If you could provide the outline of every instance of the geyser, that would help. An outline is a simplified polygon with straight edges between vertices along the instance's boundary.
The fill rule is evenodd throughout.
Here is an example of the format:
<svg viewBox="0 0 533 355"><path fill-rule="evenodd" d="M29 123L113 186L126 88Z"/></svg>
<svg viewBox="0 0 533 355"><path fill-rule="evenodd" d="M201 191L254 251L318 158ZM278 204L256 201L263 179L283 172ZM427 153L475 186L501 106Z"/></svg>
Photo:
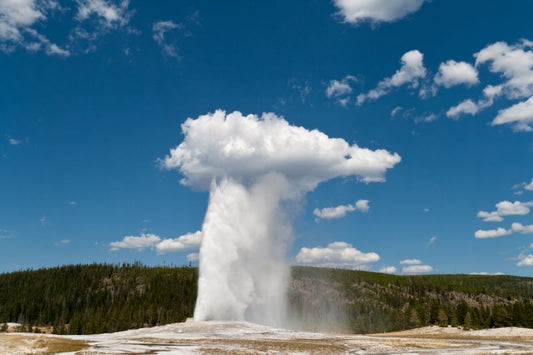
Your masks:
<svg viewBox="0 0 533 355"><path fill-rule="evenodd" d="M202 229L202 243L200 249L200 271L198 295L194 317L198 320L243 320L282 327L286 310L286 293L289 271L285 256L292 235L290 224L283 210L284 200L297 201L323 181L341 176L356 176L365 182L384 181L385 171L400 162L400 155L383 150L371 150L348 144L344 139L331 138L319 131L290 125L286 120L273 114L243 116L239 111L227 114L220 109L214 113L187 120L182 125L184 139L162 162L166 168L179 170L185 177L180 182L195 189L210 189L209 203Z"/></svg>

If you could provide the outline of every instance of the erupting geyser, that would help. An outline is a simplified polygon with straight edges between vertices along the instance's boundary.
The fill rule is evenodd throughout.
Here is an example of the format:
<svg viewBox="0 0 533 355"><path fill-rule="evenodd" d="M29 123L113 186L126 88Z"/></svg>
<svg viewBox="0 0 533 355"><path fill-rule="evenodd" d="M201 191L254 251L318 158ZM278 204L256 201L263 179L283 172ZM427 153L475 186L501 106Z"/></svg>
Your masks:
<svg viewBox="0 0 533 355"><path fill-rule="evenodd" d="M319 131L290 125L286 120L273 114L243 116L239 111L227 114L219 109L214 113L187 120L182 126L184 141L163 160L164 167L178 169L184 176L180 183L199 189L210 189L210 199L202 229L203 238L200 253L198 297L194 316L196 320L243 320L282 327L286 310L286 293L289 270L285 257L286 249L291 240L291 228L283 209L283 200L299 200L305 193L314 189L320 182L337 177L354 175L366 182L383 181L385 171L400 162L400 156L381 149L375 151L348 144L344 139L331 138Z"/></svg>

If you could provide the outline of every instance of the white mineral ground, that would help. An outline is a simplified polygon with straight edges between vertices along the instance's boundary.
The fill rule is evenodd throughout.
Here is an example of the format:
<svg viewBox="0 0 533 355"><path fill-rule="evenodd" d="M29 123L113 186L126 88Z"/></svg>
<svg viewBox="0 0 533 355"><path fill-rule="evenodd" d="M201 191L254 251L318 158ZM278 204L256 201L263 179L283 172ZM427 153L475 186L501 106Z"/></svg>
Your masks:
<svg viewBox="0 0 533 355"><path fill-rule="evenodd" d="M513 328L505 328L469 331L450 327L444 328L433 326L401 332L369 335L335 334L311 333L281 329L243 322L221 322L217 321L199 322L190 321L183 323L104 334L76 336L61 336L46 334L16 333L0 333L0 354L37 354L63 351L61 347L73 354L247 354L533 354L533 329ZM81 342L87 344L83 350L68 350L69 342ZM55 347L48 348L53 342Z"/></svg>

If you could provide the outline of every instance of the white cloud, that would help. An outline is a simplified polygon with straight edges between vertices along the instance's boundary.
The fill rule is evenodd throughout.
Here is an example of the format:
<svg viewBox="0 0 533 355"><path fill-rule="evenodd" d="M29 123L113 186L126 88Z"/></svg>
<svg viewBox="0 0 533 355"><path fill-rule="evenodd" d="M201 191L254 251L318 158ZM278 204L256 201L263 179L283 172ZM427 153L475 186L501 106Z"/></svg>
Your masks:
<svg viewBox="0 0 533 355"><path fill-rule="evenodd" d="M474 55L476 59L476 67L482 64L489 63L489 71L500 74L506 81L501 84L501 93L512 99L516 99L529 97L533 95L533 52L531 49L533 42L525 40L513 45L509 45L505 42L497 42L489 45Z"/></svg>
<svg viewBox="0 0 533 355"><path fill-rule="evenodd" d="M486 275L495 276L504 275L504 273L500 272L491 273L489 272L471 272L470 275Z"/></svg>
<svg viewBox="0 0 533 355"><path fill-rule="evenodd" d="M158 254L162 254L198 248L200 247L202 239L202 235L201 230L193 233L188 233L177 238L173 239L166 239L162 240L155 245L156 251Z"/></svg>
<svg viewBox="0 0 533 355"><path fill-rule="evenodd" d="M509 235L508 231L504 228L498 227L500 228L489 230L477 230L475 233L475 238L482 239L491 238L495 238L504 236Z"/></svg>
<svg viewBox="0 0 533 355"><path fill-rule="evenodd" d="M385 273L392 274L397 272L397 268L393 266L384 266L386 267L382 267L379 271L381 273Z"/></svg>
<svg viewBox="0 0 533 355"><path fill-rule="evenodd" d="M529 184L525 184L524 182L524 189L529 191L533 191L533 178L532 178L530 183Z"/></svg>
<svg viewBox="0 0 533 355"><path fill-rule="evenodd" d="M167 169L179 169L185 177L181 180L182 184L201 189L209 189L212 179L229 178L245 184L253 183L257 178L268 173L276 172L284 175L294 189L294 195L312 190L322 181L337 177L354 175L366 182L383 181L386 170L395 166L401 159L399 155L382 149L372 150L349 144L343 139L331 138L319 131L291 125L284 119L271 113L265 113L261 116L253 115L244 116L238 111L226 115L225 111L219 110L213 113L200 116L196 119L189 118L182 125L182 130L185 136L183 142L177 147L171 150L161 163Z"/></svg>
<svg viewBox="0 0 533 355"><path fill-rule="evenodd" d="M165 37L167 32L178 29L182 29L183 25L172 21L159 21L154 23L152 28L154 41L162 48L164 54L170 57L180 58L177 51L177 47L175 43L168 43Z"/></svg>
<svg viewBox="0 0 533 355"><path fill-rule="evenodd" d="M23 141L12 138L8 138L8 140L9 144L13 146L17 146L21 144L23 143L21 142Z"/></svg>
<svg viewBox="0 0 533 355"><path fill-rule="evenodd" d="M520 266L533 266L533 255L529 254L530 255L524 256L522 257L520 261L515 265Z"/></svg>
<svg viewBox="0 0 533 355"><path fill-rule="evenodd" d="M427 122L432 122L438 119L438 115L431 113L432 114L428 114L420 116L414 118L414 122L417 123L424 122L429 123Z"/></svg>
<svg viewBox="0 0 533 355"><path fill-rule="evenodd" d="M428 273L433 271L433 267L429 265L411 265L402 268L402 273L407 274L419 274Z"/></svg>
<svg viewBox="0 0 533 355"><path fill-rule="evenodd" d="M342 106L346 106L350 100L349 96L353 90L351 86L351 82L357 82L357 80L354 76L348 75L343 78L344 79L338 80L331 80L328 85L326 89L326 96L329 98L335 98Z"/></svg>
<svg viewBox="0 0 533 355"><path fill-rule="evenodd" d="M142 250L148 248L153 248L161 240L159 236L152 234L144 234L144 233L139 236L128 236L124 237L122 241L114 242L110 243L111 248L109 250L114 251L121 249L133 249Z"/></svg>
<svg viewBox="0 0 533 355"><path fill-rule="evenodd" d="M390 115L393 117L395 117L399 112L403 110L403 107L398 106L396 107L391 111Z"/></svg>
<svg viewBox="0 0 533 355"><path fill-rule="evenodd" d="M334 242L325 247L306 248L306 247L301 248L296 257L296 261L300 264L327 267L331 267L355 269L367 269L369 263L377 262L380 258L378 254L373 252L365 253L358 250L348 243L342 242Z"/></svg>
<svg viewBox="0 0 533 355"><path fill-rule="evenodd" d="M510 123L515 131L531 131L533 121L532 104L531 99L533 95L533 60L532 41L523 40L516 44L510 45L505 42L498 42L491 44L474 54L476 68L484 64L489 64L489 70L493 73L499 74L504 81L497 85L488 85L483 92L484 97L476 102L467 100L447 111L448 117L457 117L462 114L474 115L493 104L495 98L502 95L510 99L517 99L530 98L507 109L500 110L497 117L492 121L492 125Z"/></svg>
<svg viewBox="0 0 533 355"><path fill-rule="evenodd" d="M448 109L446 113L447 117L452 118L456 118L463 114L476 115L480 110L480 108L477 103L475 103L470 99L468 99Z"/></svg>
<svg viewBox="0 0 533 355"><path fill-rule="evenodd" d="M430 238L428 242L428 245L432 245L433 244L437 241L437 237L435 236L434 236Z"/></svg>
<svg viewBox="0 0 533 355"><path fill-rule="evenodd" d="M529 202L523 202L517 201L513 202L507 201L501 201L495 205L496 207L496 211L489 212L485 211L479 211L476 217L482 218L487 222L499 222L503 221L503 216L518 215L525 215L529 213L530 209L533 205L533 201Z"/></svg>
<svg viewBox="0 0 533 355"><path fill-rule="evenodd" d="M178 44L179 40L192 36L191 27L200 25L200 16L198 11L195 11L186 18L184 22L177 23L171 20L157 21L153 23L152 30L152 38L162 49L164 55L170 57L180 60L182 58L179 52Z"/></svg>
<svg viewBox="0 0 533 355"><path fill-rule="evenodd" d="M393 76L386 78L379 82L375 89L371 90L367 93L358 95L357 100L357 104L359 105L363 104L366 100L375 100L389 93L391 89L399 87L404 85L408 85L412 88L417 88L419 85L419 80L426 76L426 69L423 63L423 54L417 50L412 50L405 53L401 58L402 66Z"/></svg>
<svg viewBox="0 0 533 355"><path fill-rule="evenodd" d="M317 218L324 219L331 219L340 218L345 216L347 212L358 211L365 213L369 211L369 200L357 200L354 205L349 204L347 205L341 205L334 207L330 207L319 209L318 208L313 211L313 213Z"/></svg>
<svg viewBox="0 0 533 355"><path fill-rule="evenodd" d="M430 209L428 208L424 208L424 212L428 213L429 211L430 213Z"/></svg>
<svg viewBox="0 0 533 355"><path fill-rule="evenodd" d="M133 13L129 9L129 0L122 0L118 1L108 0L77 0L78 10L76 18L80 21L84 21L93 18L97 19L100 26L111 28L121 27L127 25Z"/></svg>
<svg viewBox="0 0 533 355"><path fill-rule="evenodd" d="M499 227L500 228L489 230L477 230L475 233L475 238L481 239L494 238L506 236L517 233L524 234L528 234L533 233L533 225L523 225L520 223L512 223L511 228L507 229Z"/></svg>
<svg viewBox="0 0 533 355"><path fill-rule="evenodd" d="M60 243L63 244L67 244L71 243L71 240L69 239L65 238L61 240Z"/></svg>
<svg viewBox="0 0 533 355"><path fill-rule="evenodd" d="M199 254L197 253L191 253L187 255L187 260L190 262L194 262L199 260Z"/></svg>
<svg viewBox="0 0 533 355"><path fill-rule="evenodd" d="M513 131L525 132L529 132L533 131L533 96L527 100L516 104L508 108L498 111L496 118L492 121L491 125L512 124Z"/></svg>
<svg viewBox="0 0 533 355"><path fill-rule="evenodd" d="M68 56L70 53L68 50L62 49L36 30L32 26L45 22L49 13L59 8L59 4L53 0L2 0L0 3L0 50L7 52L11 52L17 47L22 47L33 52L41 50L50 55Z"/></svg>
<svg viewBox="0 0 533 355"><path fill-rule="evenodd" d="M449 61L440 64L439 70L434 79L434 82L438 85L443 86L447 88L454 86L463 84L469 86L475 85L479 83L478 74L477 70L470 64L466 62L457 62L453 60L447 60Z"/></svg>
<svg viewBox="0 0 533 355"><path fill-rule="evenodd" d="M400 264L403 265L418 265L422 264L422 261L417 259L407 259L400 261Z"/></svg>
<svg viewBox="0 0 533 355"><path fill-rule="evenodd" d="M494 99L501 94L502 89L502 85L493 86L488 84L483 90L483 98L475 102L469 99L463 101L457 105L450 108L446 114L448 118L457 119L459 116L467 114L474 116L481 111L493 105Z"/></svg>
<svg viewBox="0 0 533 355"><path fill-rule="evenodd" d="M339 10L338 15L342 17L343 21L352 24L359 24L365 21L369 21L373 23L384 22L392 22L400 19L408 15L417 11L422 5L424 0L343 0L334 0L334 4Z"/></svg>

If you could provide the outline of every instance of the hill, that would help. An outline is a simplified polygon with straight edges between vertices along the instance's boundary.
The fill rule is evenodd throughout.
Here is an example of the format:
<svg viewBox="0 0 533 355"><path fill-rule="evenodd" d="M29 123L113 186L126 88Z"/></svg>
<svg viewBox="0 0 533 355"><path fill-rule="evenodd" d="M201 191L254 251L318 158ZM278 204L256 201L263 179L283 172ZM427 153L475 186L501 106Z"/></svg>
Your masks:
<svg viewBox="0 0 533 355"><path fill-rule="evenodd" d="M360 271L304 267L293 267L289 290L289 315L294 327L307 330L330 330L369 333L404 330L429 325L448 325L478 328L513 326L533 328L533 278L510 276L452 275L402 276ZM0 274L0 323L15 322L23 324L26 330L35 330L35 326L50 326L57 334L84 334L108 332L184 321L193 314L197 288L197 268L148 267L136 263L119 265L99 264L65 266Z"/></svg>

